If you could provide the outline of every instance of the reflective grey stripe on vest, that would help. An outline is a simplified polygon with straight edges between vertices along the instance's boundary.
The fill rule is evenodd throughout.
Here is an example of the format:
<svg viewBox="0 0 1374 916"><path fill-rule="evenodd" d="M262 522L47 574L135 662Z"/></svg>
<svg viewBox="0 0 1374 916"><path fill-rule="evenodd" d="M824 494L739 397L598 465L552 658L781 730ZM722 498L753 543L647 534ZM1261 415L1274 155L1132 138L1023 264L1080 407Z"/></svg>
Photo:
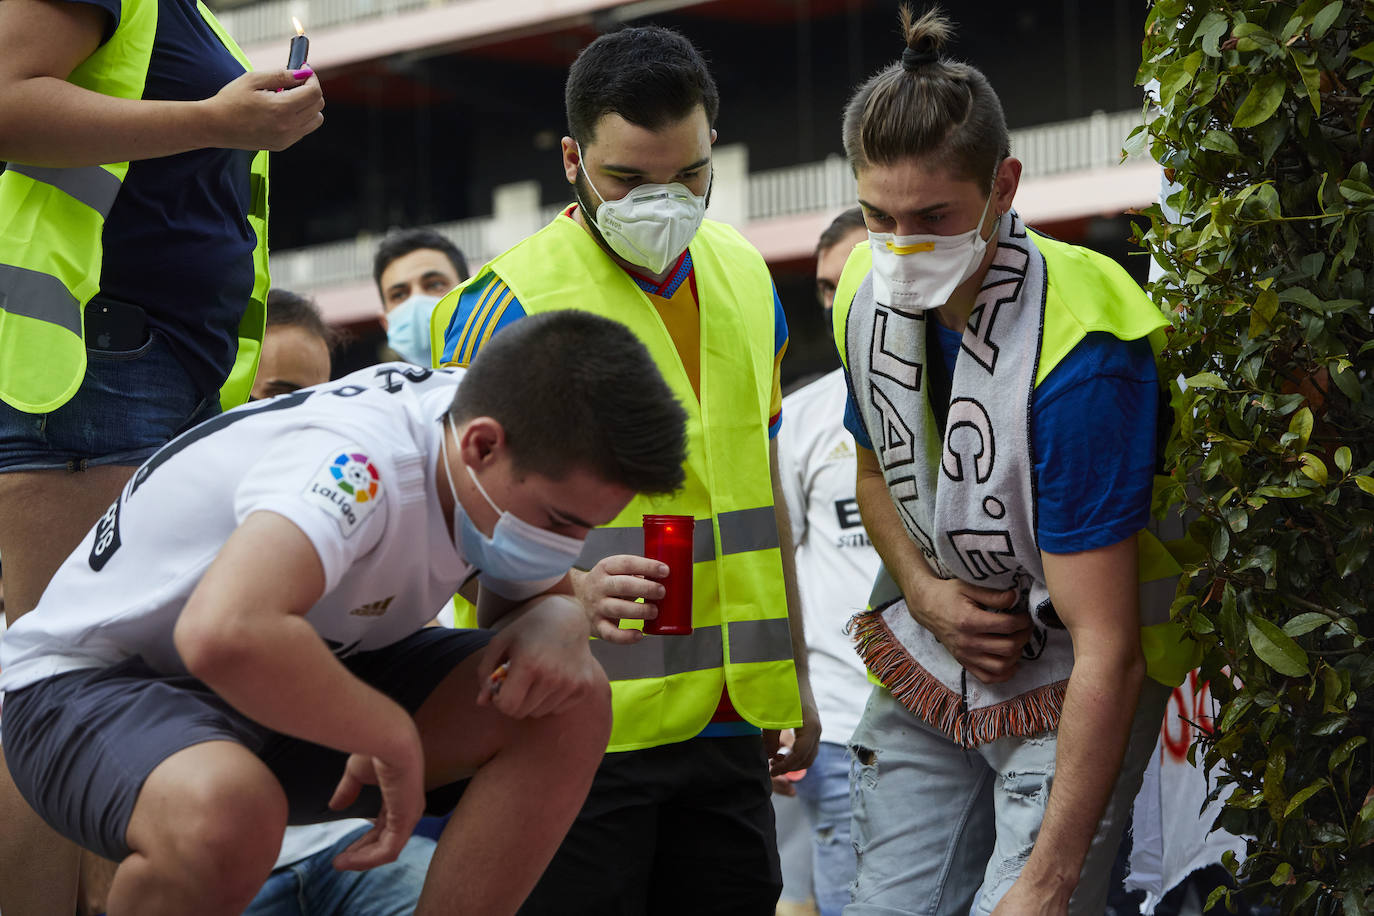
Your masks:
<svg viewBox="0 0 1374 916"><path fill-rule="evenodd" d="M610 681L665 677L695 671L719 668L724 664L722 636L720 626L696 628L689 636L648 637L632 645L620 645L604 640L593 640L591 646L593 655L603 667ZM733 622L729 623L732 661L738 663L785 661L792 659L790 632L786 619Z"/></svg>
<svg viewBox="0 0 1374 916"><path fill-rule="evenodd" d="M771 505L749 509L724 512L719 515L722 553L727 555L752 551L779 548L779 542L774 509Z"/></svg>
<svg viewBox="0 0 1374 916"><path fill-rule="evenodd" d="M99 213L102 218L107 216L121 187L121 180L100 166L73 168L54 168L17 164L10 164L7 170L27 176L35 181L45 183L55 187Z"/></svg>
<svg viewBox="0 0 1374 916"><path fill-rule="evenodd" d="M12 265L0 264L0 309L13 315L19 315L58 325L80 337L82 333L81 309L76 299L63 283L52 275Z"/></svg>
<svg viewBox="0 0 1374 916"><path fill-rule="evenodd" d="M726 512L720 515L722 553L726 555L780 547L773 506ZM642 556L644 547L642 526L596 528L589 532L575 566L588 570L605 557L624 554ZM707 562L716 558L712 519L697 519L694 528L693 563Z"/></svg>
<svg viewBox="0 0 1374 916"><path fill-rule="evenodd" d="M729 622L730 656L732 663L741 664L783 661L791 660L793 656L789 621L786 617L766 620Z"/></svg>

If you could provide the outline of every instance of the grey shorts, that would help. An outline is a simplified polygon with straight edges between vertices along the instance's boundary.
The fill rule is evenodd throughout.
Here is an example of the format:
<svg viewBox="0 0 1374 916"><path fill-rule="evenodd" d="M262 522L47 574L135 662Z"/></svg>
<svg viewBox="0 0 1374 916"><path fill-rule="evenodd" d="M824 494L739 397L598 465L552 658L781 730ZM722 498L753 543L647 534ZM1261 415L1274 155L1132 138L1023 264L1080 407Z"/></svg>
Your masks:
<svg viewBox="0 0 1374 916"><path fill-rule="evenodd" d="M375 787L366 787L354 805L342 811L331 811L327 804L349 755L273 731L242 715L195 677L158 675L136 657L107 668L78 670L52 677L5 695L4 753L17 787L34 810L64 836L117 862L129 854L125 833L142 785L158 764L178 751L205 741L226 740L241 744L259 756L279 780L289 800L289 823L298 824L377 815L381 798ZM342 659L351 672L414 714L433 690L463 660L489 643L490 632L430 627L387 647ZM429 794L427 809L431 814L451 811L461 787L440 787Z"/></svg>

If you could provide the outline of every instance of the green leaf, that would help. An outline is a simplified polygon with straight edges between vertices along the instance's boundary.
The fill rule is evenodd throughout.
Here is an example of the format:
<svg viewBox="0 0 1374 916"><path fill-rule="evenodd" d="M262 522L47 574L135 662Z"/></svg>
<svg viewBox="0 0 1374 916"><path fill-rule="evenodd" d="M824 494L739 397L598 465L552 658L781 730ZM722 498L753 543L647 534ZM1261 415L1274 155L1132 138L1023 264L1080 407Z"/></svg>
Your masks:
<svg viewBox="0 0 1374 916"><path fill-rule="evenodd" d="M1331 753L1328 763L1328 768L1333 771L1346 761L1355 750L1368 742L1364 736L1356 736L1346 740Z"/></svg>
<svg viewBox="0 0 1374 916"><path fill-rule="evenodd" d="M1315 612L1309 612L1298 615L1283 625L1283 632L1291 637L1296 638L1306 634L1318 628L1331 623L1331 618L1324 614Z"/></svg>
<svg viewBox="0 0 1374 916"><path fill-rule="evenodd" d="M1374 478L1366 475L1357 475L1354 479L1359 488L1370 495L1374 495Z"/></svg>
<svg viewBox="0 0 1374 916"><path fill-rule="evenodd" d="M1257 496L1284 498L1300 498L1309 495L1311 490L1305 487L1293 486L1265 486L1255 491ZM1373 477L1370 482L1374 482Z"/></svg>
<svg viewBox="0 0 1374 916"><path fill-rule="evenodd" d="M1275 869L1270 878L1270 882L1274 887L1279 887L1287 884L1292 873L1291 865L1287 862L1281 862ZM1292 808L1292 802L1288 808Z"/></svg>
<svg viewBox="0 0 1374 916"><path fill-rule="evenodd" d="M1334 454L1334 462L1338 468L1343 473L1348 472L1351 466L1352 458L1352 454L1349 446L1340 446Z"/></svg>
<svg viewBox="0 0 1374 916"><path fill-rule="evenodd" d="M1308 661L1306 652L1277 626L1261 617L1249 616L1246 620L1247 634L1255 654L1270 667L1282 674L1295 677L1308 674Z"/></svg>
<svg viewBox="0 0 1374 916"><path fill-rule="evenodd" d="M1313 293L1304 287L1295 286L1284 289L1279 295L1280 300L1286 302L1295 302L1313 312L1321 314L1325 311L1323 304Z"/></svg>
<svg viewBox="0 0 1374 916"><path fill-rule="evenodd" d="M1320 485L1325 486L1328 480L1328 471L1324 462L1317 456L1309 452L1304 452L1300 457L1301 464L1300 469L1302 473Z"/></svg>
<svg viewBox="0 0 1374 916"><path fill-rule="evenodd" d="M1299 53L1291 44L1287 49L1305 87L1308 99L1318 116L1321 114L1320 72L1306 60L1306 56Z"/></svg>
<svg viewBox="0 0 1374 916"><path fill-rule="evenodd" d="M1288 86L1282 75L1270 73L1263 76L1258 79L1237 110L1233 123L1236 129L1250 128L1263 123L1272 117L1283 101Z"/></svg>
<svg viewBox="0 0 1374 916"><path fill-rule="evenodd" d="M1195 40L1207 55L1213 57L1220 57L1219 39L1229 28L1229 20L1224 14L1213 10L1205 15L1196 29Z"/></svg>
<svg viewBox="0 0 1374 916"><path fill-rule="evenodd" d="M1249 695L1241 694L1227 704L1218 726L1223 732L1228 731L1244 714L1254 703Z"/></svg>
<svg viewBox="0 0 1374 916"><path fill-rule="evenodd" d="M1239 655L1245 652L1248 647L1248 641L1246 637L1246 629L1236 609L1236 602L1234 590L1229 583L1224 588L1223 593L1222 608L1218 616L1218 621L1220 625L1224 644L1231 651Z"/></svg>
<svg viewBox="0 0 1374 916"><path fill-rule="evenodd" d="M1283 814L1284 820L1290 817L1301 808L1302 804L1318 792L1330 785L1329 781L1325 779L1320 779L1305 787L1290 798Z"/></svg>
<svg viewBox="0 0 1374 916"><path fill-rule="evenodd" d="M1363 61L1374 63L1374 42L1370 42L1350 52L1350 56Z"/></svg>
<svg viewBox="0 0 1374 916"><path fill-rule="evenodd" d="M1124 143L1121 156L1122 160L1145 157L1150 136L1146 125L1140 125L1133 129Z"/></svg>
<svg viewBox="0 0 1374 916"><path fill-rule="evenodd" d="M1240 149L1231 134L1217 130L1209 130L1200 141L1200 146L1205 149L1226 153L1236 156L1240 156Z"/></svg>
<svg viewBox="0 0 1374 916"><path fill-rule="evenodd" d="M1226 382L1214 373L1205 371L1196 374L1185 379L1184 383L1187 387L1192 388L1228 389Z"/></svg>
<svg viewBox="0 0 1374 916"><path fill-rule="evenodd" d="M1159 97L1161 106L1166 108L1170 106L1175 96L1191 82L1204 57L1203 52L1198 50L1168 67L1160 77Z"/></svg>
<svg viewBox="0 0 1374 916"><path fill-rule="evenodd" d="M1327 4L1314 16L1310 31L1311 38L1317 40L1321 38L1335 21L1339 15L1344 5L1343 0L1334 0Z"/></svg>
<svg viewBox="0 0 1374 916"><path fill-rule="evenodd" d="M1287 430L1297 436L1297 450L1304 450L1308 444L1314 424L1313 415L1309 407L1304 407L1292 416Z"/></svg>
<svg viewBox="0 0 1374 916"><path fill-rule="evenodd" d="M1211 554L1214 559L1220 562L1225 560L1230 550L1230 532L1226 525L1220 523L1214 530L1211 542Z"/></svg>

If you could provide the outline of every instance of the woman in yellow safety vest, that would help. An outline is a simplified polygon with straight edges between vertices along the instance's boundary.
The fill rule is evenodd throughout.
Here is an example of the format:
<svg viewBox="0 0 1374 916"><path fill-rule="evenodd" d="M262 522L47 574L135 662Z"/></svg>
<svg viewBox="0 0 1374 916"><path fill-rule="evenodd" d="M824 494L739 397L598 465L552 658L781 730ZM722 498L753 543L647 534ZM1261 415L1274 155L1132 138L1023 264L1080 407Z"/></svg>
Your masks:
<svg viewBox="0 0 1374 916"><path fill-rule="evenodd" d="M318 80L307 70L248 73L248 61L203 4L188 0L4 0L0 5L0 162L8 164L0 174L0 553L5 557L7 614L11 622L34 606L52 574L117 494L136 466L183 429L247 398L262 338L267 277L267 150L283 150L320 125L323 99ZM75 855L27 811L0 766L0 910L20 912L73 912Z"/></svg>

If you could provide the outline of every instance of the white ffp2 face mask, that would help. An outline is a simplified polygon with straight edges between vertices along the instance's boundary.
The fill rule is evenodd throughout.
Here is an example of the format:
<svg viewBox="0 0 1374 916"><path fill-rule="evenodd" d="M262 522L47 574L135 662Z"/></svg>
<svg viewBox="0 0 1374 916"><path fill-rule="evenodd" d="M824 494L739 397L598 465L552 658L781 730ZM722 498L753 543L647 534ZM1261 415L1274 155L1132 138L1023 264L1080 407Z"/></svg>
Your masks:
<svg viewBox="0 0 1374 916"><path fill-rule="evenodd" d="M682 183L656 184L640 184L619 200L607 200L595 186L581 161L582 155L579 145L579 165L589 185L601 202L595 213L586 213L611 249L623 259L656 275L664 272L686 249L702 223L706 208L706 196L697 196Z"/></svg>
<svg viewBox="0 0 1374 916"><path fill-rule="evenodd" d="M996 235L1000 215L987 240L981 237L981 227L991 204L991 194L973 229L961 234L945 236L928 234L901 236L890 233L869 232L875 300L884 305L914 310L926 310L943 306L957 287L977 271L990 239Z"/></svg>

